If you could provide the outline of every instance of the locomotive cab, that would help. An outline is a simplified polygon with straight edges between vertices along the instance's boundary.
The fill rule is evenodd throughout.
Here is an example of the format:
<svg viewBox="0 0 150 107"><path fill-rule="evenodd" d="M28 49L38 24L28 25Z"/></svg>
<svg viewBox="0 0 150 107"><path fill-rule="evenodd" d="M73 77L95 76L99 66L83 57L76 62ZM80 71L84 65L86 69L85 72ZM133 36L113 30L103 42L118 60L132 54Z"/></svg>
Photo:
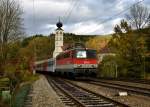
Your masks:
<svg viewBox="0 0 150 107"><path fill-rule="evenodd" d="M75 52L74 56L73 56L74 70L76 76L94 76L96 75L97 67L97 61L96 54L96 50L88 49L76 49Z"/></svg>
<svg viewBox="0 0 150 107"><path fill-rule="evenodd" d="M89 49L78 47L79 48L75 48L73 49L67 50L59 54L56 58L56 72L59 74L67 76L71 78L75 77L88 76L95 76L96 74L97 65L96 50Z"/></svg>

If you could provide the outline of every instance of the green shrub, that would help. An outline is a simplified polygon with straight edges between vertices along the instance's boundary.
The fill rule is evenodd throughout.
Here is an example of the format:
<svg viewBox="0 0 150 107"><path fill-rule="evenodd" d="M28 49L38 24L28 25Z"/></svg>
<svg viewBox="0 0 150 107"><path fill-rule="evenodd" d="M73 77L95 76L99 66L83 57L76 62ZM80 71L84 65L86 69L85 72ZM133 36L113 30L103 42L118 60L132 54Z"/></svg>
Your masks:
<svg viewBox="0 0 150 107"><path fill-rule="evenodd" d="M28 94L30 90L31 84L25 84L27 85L23 85L18 91L15 96L14 101L13 107L23 107L24 105L25 99L26 99Z"/></svg>
<svg viewBox="0 0 150 107"><path fill-rule="evenodd" d="M26 81L30 82L33 82L37 80L39 76L38 74L33 75L33 74L28 71L26 71L23 76L23 78L22 78L24 82L28 82Z"/></svg>
<svg viewBox="0 0 150 107"><path fill-rule="evenodd" d="M10 90L8 91L3 91L1 92L2 98L3 101L7 104L11 103L10 102L11 97Z"/></svg>
<svg viewBox="0 0 150 107"><path fill-rule="evenodd" d="M117 65L116 66L115 56L107 55L108 56L104 56L103 60L99 65L98 70L99 68L98 77L107 78L116 78L117 76L116 72L117 74L116 70L117 71L116 67Z"/></svg>

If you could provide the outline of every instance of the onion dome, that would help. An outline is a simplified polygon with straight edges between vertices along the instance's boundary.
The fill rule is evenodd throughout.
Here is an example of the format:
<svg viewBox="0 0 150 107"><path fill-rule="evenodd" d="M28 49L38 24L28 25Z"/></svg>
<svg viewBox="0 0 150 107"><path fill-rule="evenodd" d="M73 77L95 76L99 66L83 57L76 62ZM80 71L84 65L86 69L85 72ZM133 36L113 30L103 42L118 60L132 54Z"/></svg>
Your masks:
<svg viewBox="0 0 150 107"><path fill-rule="evenodd" d="M59 21L56 25L59 29L60 28L63 26L62 22Z"/></svg>

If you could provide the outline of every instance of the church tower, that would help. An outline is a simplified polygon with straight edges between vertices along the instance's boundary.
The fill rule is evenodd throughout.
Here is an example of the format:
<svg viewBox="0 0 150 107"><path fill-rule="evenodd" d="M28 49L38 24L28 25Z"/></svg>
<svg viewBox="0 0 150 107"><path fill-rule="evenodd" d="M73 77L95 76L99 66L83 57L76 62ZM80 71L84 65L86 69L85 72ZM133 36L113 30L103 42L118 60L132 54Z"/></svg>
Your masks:
<svg viewBox="0 0 150 107"><path fill-rule="evenodd" d="M57 28L55 32L55 49L53 53L53 58L57 58L55 57L64 50L62 50L63 44L63 29L61 28L63 25L60 21L59 19L59 22L56 24Z"/></svg>

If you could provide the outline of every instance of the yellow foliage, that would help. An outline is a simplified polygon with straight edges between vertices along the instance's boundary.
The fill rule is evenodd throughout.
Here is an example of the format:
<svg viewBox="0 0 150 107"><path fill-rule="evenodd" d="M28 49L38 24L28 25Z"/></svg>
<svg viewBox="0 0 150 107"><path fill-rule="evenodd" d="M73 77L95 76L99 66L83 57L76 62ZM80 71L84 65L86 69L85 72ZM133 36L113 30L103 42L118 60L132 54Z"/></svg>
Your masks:
<svg viewBox="0 0 150 107"><path fill-rule="evenodd" d="M96 49L98 51L102 48L106 46L111 38L111 35L106 35L108 36L98 36L94 37L88 41L86 42L86 46L89 48Z"/></svg>

